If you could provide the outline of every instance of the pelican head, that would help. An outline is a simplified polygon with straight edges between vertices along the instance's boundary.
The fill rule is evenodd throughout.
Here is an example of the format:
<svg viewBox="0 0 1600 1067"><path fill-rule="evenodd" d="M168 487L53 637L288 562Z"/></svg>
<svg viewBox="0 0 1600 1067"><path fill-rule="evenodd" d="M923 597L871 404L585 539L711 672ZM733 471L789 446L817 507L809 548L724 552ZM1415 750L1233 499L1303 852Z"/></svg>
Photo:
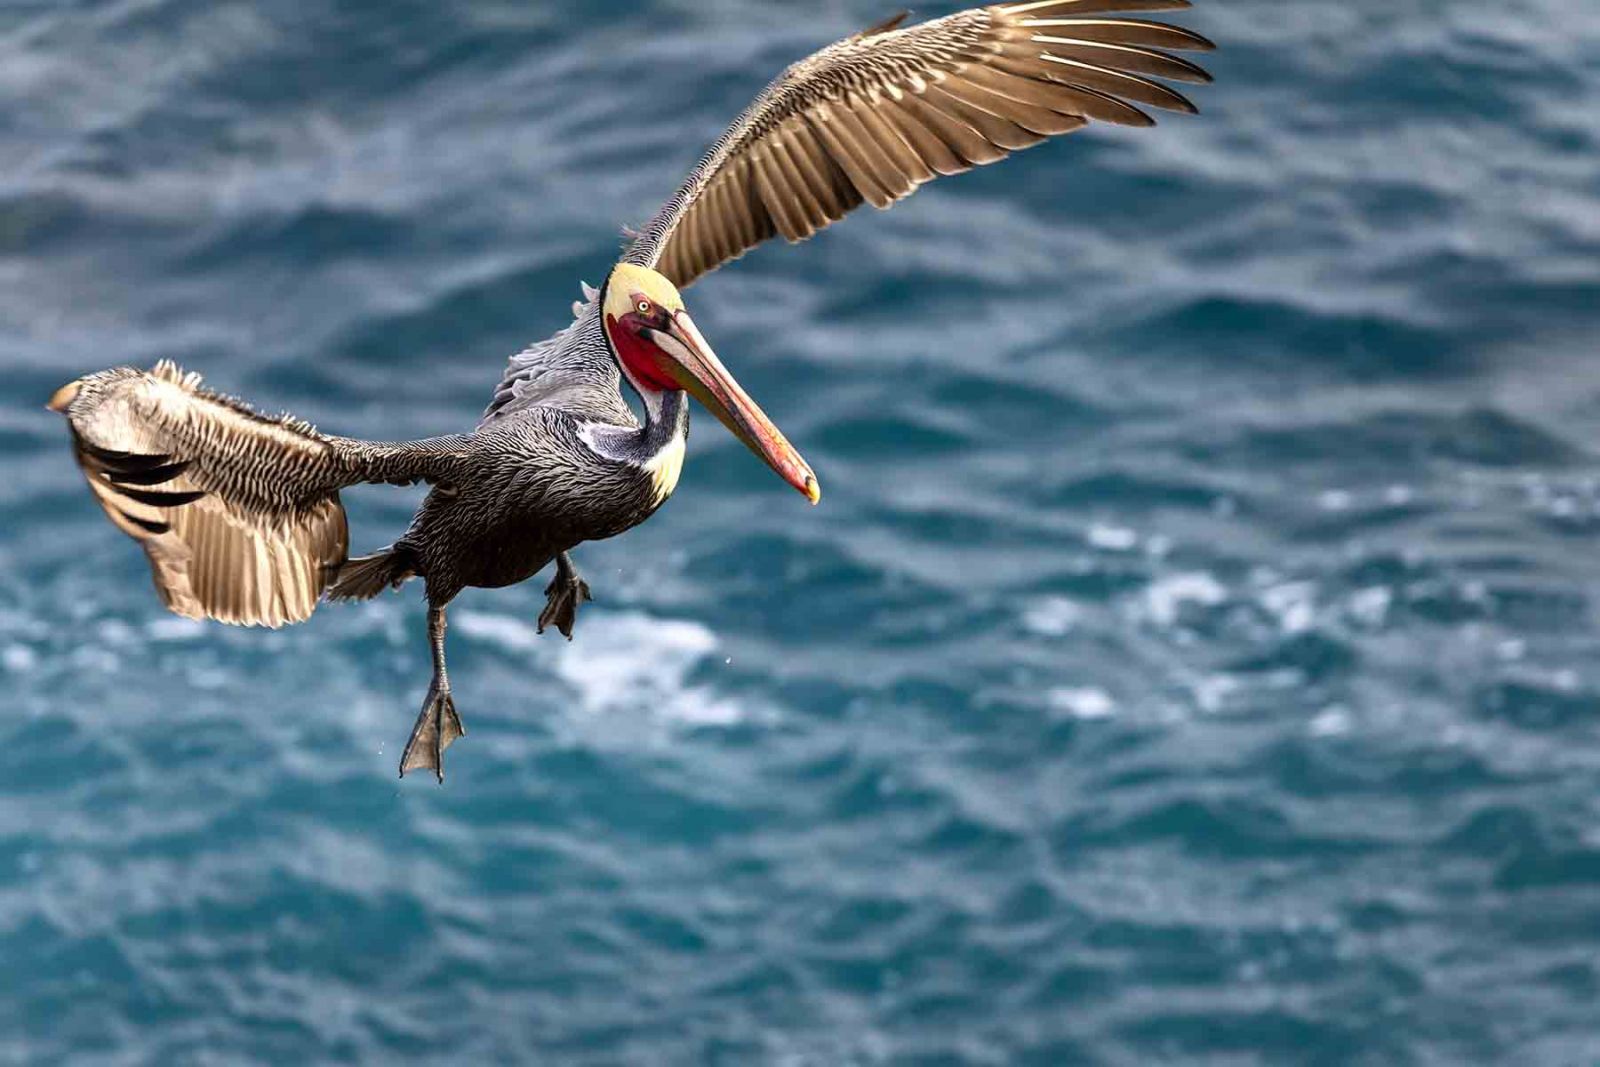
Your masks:
<svg viewBox="0 0 1600 1067"><path fill-rule="evenodd" d="M621 368L649 405L662 392L687 390L757 456L814 504L820 499L820 488L810 467L725 368L686 311L679 290L662 274L643 266L619 262L609 276L602 299L606 333Z"/></svg>

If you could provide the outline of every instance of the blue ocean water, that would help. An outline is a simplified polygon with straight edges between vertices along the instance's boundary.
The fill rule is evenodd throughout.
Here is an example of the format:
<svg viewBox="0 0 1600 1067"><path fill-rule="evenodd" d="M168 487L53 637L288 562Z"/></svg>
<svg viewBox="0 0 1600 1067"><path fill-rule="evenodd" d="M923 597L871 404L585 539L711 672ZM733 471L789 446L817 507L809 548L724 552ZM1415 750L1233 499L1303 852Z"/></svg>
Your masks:
<svg viewBox="0 0 1600 1067"><path fill-rule="evenodd" d="M728 1064L1599 1063L1600 1050L1600 7L1585 0L1209 0L1181 21L1220 42L1199 117L1077 135L849 220L802 248L767 247L691 290L690 306L723 357L817 468L826 495L813 510L701 416L677 497L643 528L578 552L595 594L572 643L534 635L543 582L462 596L452 616L451 670L470 735L449 752L447 785L393 775L429 669L417 588L274 633L193 624L161 612L139 551L106 523L79 480L46 396L84 371L171 356L219 387L346 434L397 439L470 427L510 351L563 325L580 279L600 282L626 225L644 220L726 122L784 64L888 14L883 3L163 0L13 2L0 15L0 786L0 1061L29 1063L366 1062ZM366 488L347 495L358 551L387 543L407 522L416 493Z"/></svg>

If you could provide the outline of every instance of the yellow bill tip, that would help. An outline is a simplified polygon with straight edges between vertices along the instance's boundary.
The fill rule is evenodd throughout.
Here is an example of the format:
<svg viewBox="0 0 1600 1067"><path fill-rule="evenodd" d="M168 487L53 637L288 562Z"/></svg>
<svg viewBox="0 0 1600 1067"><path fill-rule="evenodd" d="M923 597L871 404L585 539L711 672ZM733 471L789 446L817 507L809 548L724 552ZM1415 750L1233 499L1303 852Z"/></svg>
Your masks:
<svg viewBox="0 0 1600 1067"><path fill-rule="evenodd" d="M51 396L46 406L48 410L60 413L66 410L78 393L80 386L80 382L75 380L57 389Z"/></svg>
<svg viewBox="0 0 1600 1067"><path fill-rule="evenodd" d="M811 504L815 505L820 501L821 493L820 486L816 478L808 475L806 479L803 491Z"/></svg>

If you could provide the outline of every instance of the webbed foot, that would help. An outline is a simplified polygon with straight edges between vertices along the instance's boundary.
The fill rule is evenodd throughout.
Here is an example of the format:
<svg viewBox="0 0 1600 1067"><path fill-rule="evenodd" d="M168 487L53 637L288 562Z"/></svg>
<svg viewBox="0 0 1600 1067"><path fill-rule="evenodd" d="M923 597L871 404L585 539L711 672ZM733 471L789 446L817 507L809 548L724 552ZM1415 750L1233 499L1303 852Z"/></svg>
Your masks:
<svg viewBox="0 0 1600 1067"><path fill-rule="evenodd" d="M399 772L402 779L409 770L428 769L435 773L439 782L443 783L442 755L444 750L465 732L458 715L448 686L441 687L435 682L430 689L400 761Z"/></svg>
<svg viewBox="0 0 1600 1067"><path fill-rule="evenodd" d="M546 589L547 604L539 616L537 626L539 633L543 633L546 627L553 624L567 639L571 640L579 604L593 599L586 582L575 573L560 568Z"/></svg>

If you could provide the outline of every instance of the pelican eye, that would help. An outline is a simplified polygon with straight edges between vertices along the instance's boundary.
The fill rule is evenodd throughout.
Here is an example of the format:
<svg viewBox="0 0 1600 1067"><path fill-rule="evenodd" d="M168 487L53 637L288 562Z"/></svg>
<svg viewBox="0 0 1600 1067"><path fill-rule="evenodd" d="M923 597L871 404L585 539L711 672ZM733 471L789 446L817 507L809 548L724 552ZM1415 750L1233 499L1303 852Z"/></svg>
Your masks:
<svg viewBox="0 0 1600 1067"><path fill-rule="evenodd" d="M650 315L653 309L651 302L645 299L640 299L636 305L637 311L642 315Z"/></svg>

